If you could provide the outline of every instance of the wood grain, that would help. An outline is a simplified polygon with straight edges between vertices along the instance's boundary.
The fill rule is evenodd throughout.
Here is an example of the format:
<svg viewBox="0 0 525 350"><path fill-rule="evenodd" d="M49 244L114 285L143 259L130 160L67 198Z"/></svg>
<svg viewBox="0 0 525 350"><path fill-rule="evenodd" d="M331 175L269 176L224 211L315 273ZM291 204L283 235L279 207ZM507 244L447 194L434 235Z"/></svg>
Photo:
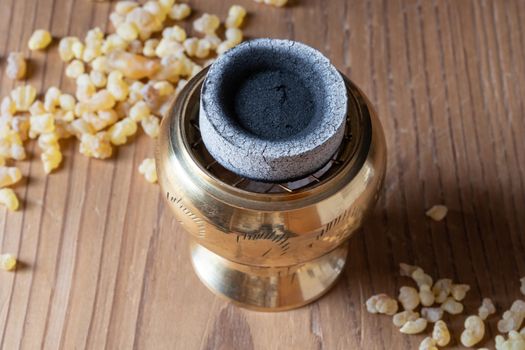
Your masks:
<svg viewBox="0 0 525 350"><path fill-rule="evenodd" d="M423 336L402 336L387 317L369 315L362 305L371 294L381 292L396 294L397 288L409 282L398 277L397 264L404 261L420 265L435 277L450 277L473 286L465 303L467 313L475 313L482 297L491 296L503 311L519 294L518 278L525 275L525 62L525 1L473 0L354 0L294 0L286 9L277 9L245 0L190 1L197 14L206 11L224 17L230 4L240 3L250 11L245 33L250 37L271 36L300 40L321 50L368 94L379 113L388 141L389 161L385 190L376 211L359 234L352 238L350 258L342 280L327 296L312 305L290 312L270 314L241 310L213 296L193 275L185 236L162 201L158 187L146 183L136 170L143 158L152 156L154 143L143 135L120 149L112 161L99 161L80 156L77 142L64 143L65 162L58 172L45 177L34 143L29 146L31 158L19 164L27 180L14 188L23 203L23 210L11 214L0 208L0 250L16 254L24 265L14 273L0 273L0 347L4 349L338 349L416 349ZM41 89L55 84L67 90L73 85L63 77L63 68L55 49L31 54L26 47L27 39L35 28L49 28L55 37L84 34L91 26L107 27L111 4L80 0L1 0L0 5L0 54L21 50L31 59L31 82ZM437 224L424 217L425 209L436 203L445 203L451 210L446 220ZM0 65L0 93L5 94L15 85L5 78L3 58ZM456 348L464 316L452 318L455 342L451 348ZM497 319L492 318L484 346L491 346Z"/></svg>

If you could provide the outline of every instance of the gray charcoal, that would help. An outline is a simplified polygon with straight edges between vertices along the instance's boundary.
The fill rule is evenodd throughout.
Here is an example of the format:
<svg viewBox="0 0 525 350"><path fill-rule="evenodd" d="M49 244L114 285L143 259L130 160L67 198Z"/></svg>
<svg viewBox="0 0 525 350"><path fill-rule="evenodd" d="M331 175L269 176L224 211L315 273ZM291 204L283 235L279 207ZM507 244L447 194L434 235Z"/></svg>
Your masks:
<svg viewBox="0 0 525 350"><path fill-rule="evenodd" d="M246 42L230 50L216 60L211 66L202 88L199 121L203 140L210 154L224 167L242 176L260 181L281 182L311 174L326 164L340 145L344 133L347 109L347 94L343 78L329 60L316 50L303 44L287 40L267 39L259 39Z"/></svg>

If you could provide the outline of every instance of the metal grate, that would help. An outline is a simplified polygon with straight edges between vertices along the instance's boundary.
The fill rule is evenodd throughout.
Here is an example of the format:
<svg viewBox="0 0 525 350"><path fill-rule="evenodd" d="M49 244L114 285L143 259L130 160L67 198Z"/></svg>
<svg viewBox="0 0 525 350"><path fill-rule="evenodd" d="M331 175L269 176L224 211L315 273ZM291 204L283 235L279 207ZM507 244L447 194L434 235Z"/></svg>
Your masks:
<svg viewBox="0 0 525 350"><path fill-rule="evenodd" d="M347 116L345 133L341 145L332 158L324 167L312 174L296 180L280 183L271 183L258 181L243 177L236 174L225 168L212 157L206 148L202 139L200 131L198 118L199 114L199 102L192 104L196 108L188 114L189 118L183 122L184 132L186 136L187 143L194 158L211 176L231 186L255 193L293 193L315 187L327 180L336 174L347 162L351 160L357 148L358 141L351 132L359 128L359 122L355 116L359 115L357 110L358 106L348 86L349 98L349 111Z"/></svg>

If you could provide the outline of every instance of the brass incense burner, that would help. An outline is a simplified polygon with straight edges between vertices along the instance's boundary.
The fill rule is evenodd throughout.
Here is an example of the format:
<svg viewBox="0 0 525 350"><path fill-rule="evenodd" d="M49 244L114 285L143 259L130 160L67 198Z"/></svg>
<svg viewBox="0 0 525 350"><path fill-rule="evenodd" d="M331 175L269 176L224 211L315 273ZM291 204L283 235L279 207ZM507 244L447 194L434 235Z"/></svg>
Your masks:
<svg viewBox="0 0 525 350"><path fill-rule="evenodd" d="M201 138L199 126L199 103L201 87L209 69L205 69L187 84L162 122L156 156L158 176L165 199L179 222L191 236L191 259L196 273L203 283L215 293L247 308L268 311L291 309L311 302L326 293L342 273L348 253L348 238L357 231L376 201L383 182L386 163L385 140L379 120L365 95L349 80L344 76L348 97L348 106L345 136L339 148L330 161L319 171L291 182L281 183L258 182L235 174L221 166L208 152Z"/></svg>

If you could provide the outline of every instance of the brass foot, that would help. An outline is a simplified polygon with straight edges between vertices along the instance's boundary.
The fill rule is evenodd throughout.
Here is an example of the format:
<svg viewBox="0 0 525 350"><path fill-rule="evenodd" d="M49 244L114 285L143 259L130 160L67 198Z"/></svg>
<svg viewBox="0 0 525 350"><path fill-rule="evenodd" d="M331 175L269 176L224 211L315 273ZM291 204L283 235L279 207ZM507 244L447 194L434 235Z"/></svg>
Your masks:
<svg viewBox="0 0 525 350"><path fill-rule="evenodd" d="M314 260L292 266L278 267L267 267L244 265L225 259L193 241L190 245L193 268L200 280L214 293L230 300L239 306L260 311L280 311L296 308L314 301L327 292L334 284L341 273L346 261L348 250L348 242L343 244L334 250Z"/></svg>

